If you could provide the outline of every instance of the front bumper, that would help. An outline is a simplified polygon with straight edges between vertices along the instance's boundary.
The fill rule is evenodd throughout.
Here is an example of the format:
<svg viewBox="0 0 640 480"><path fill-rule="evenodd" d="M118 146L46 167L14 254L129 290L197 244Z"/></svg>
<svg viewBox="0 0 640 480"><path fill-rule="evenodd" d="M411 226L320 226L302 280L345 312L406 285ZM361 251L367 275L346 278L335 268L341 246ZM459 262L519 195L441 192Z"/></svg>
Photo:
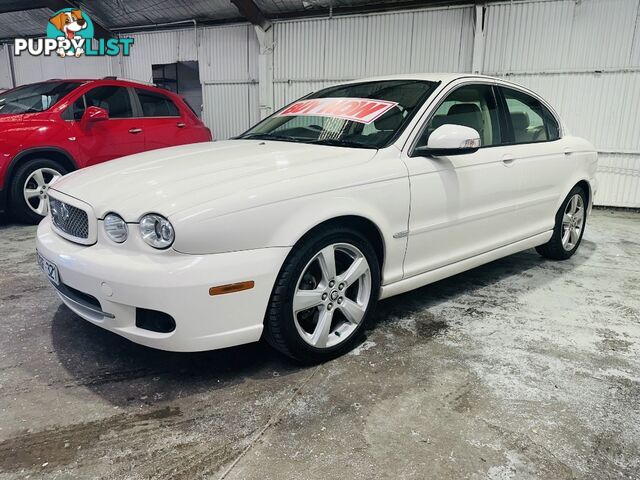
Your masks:
<svg viewBox="0 0 640 480"><path fill-rule="evenodd" d="M264 316L274 282L290 248L272 248L207 255L188 255L172 251L152 251L133 233L123 245L116 245L99 236L97 244L90 246L76 244L62 238L52 231L48 216L40 223L37 233L37 249L42 256L57 266L61 284L96 298L105 316L80 305L58 290L59 297L70 309L88 321L140 344L168 351L200 351L217 349L257 341L261 338ZM177 327L170 333L153 332L136 326L136 308L141 308L163 312L174 318ZM251 280L256 283L253 289L223 295L209 296L209 287L236 283Z"/></svg>

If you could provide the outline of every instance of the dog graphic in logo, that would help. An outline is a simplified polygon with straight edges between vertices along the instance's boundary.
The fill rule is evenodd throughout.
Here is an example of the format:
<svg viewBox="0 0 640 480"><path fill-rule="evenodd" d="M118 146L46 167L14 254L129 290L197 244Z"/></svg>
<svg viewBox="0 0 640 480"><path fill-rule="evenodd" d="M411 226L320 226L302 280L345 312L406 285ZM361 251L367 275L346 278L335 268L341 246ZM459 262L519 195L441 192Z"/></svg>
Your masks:
<svg viewBox="0 0 640 480"><path fill-rule="evenodd" d="M85 19L81 10L78 9L62 10L49 19L49 21L61 35L57 37L63 36L67 41L55 51L61 57L75 55L75 57L79 57L83 55L85 51L82 47L72 47L77 44L74 39L81 36L78 34L89 26L89 22Z"/></svg>

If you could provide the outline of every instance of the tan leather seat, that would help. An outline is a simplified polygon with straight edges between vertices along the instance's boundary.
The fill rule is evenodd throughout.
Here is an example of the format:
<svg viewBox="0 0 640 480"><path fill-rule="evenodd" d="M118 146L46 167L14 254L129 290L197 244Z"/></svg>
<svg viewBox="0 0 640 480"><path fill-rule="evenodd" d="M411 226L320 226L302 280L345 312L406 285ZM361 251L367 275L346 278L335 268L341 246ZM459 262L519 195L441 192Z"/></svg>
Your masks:
<svg viewBox="0 0 640 480"><path fill-rule="evenodd" d="M451 106L446 117L446 123L454 124L469 127L475 129L479 134L483 145L487 142L487 140L484 135L484 121L479 107L473 103L460 103Z"/></svg>
<svg viewBox="0 0 640 480"><path fill-rule="evenodd" d="M514 138L516 143L524 143L532 141L531 135L528 129L530 122L528 114L525 112L510 112L510 115L514 133Z"/></svg>

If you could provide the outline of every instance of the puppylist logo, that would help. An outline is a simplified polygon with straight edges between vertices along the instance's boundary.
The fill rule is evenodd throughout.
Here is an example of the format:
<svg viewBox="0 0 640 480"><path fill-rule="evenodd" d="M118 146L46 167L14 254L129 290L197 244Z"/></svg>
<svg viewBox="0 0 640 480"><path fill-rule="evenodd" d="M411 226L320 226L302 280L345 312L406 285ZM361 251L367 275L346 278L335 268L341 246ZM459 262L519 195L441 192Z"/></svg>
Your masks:
<svg viewBox="0 0 640 480"><path fill-rule="evenodd" d="M22 38L16 39L14 45L14 54L20 56L24 51L33 56L43 55L48 56L55 54L61 57L102 56L115 56L121 54L127 57L134 42L134 38L94 38L94 26L89 16L80 9L66 8L55 13L49 20L46 31L47 38L28 39Z"/></svg>

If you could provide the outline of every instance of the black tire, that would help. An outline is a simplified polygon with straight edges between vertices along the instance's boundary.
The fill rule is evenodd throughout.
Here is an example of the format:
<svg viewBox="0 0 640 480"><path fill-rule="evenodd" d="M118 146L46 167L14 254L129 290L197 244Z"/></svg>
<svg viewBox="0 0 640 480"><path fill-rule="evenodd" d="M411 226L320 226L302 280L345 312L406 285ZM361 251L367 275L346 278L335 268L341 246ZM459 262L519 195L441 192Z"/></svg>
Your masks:
<svg viewBox="0 0 640 480"><path fill-rule="evenodd" d="M546 244L536 247L536 251L543 257L555 260L565 260L574 255L580 245L585 230L587 217L586 212L588 205L587 195L582 187L576 185L569 193L556 214L553 234L550 240ZM570 250L565 249L562 242L563 226L563 216L569 202L575 195L579 195L582 199L582 203L584 207L584 219L582 223L582 228L578 240Z"/></svg>
<svg viewBox="0 0 640 480"><path fill-rule="evenodd" d="M30 160L19 167L13 176L9 192L9 199L10 211L13 217L18 221L29 224L37 224L42 220L43 216L39 215L30 208L25 200L23 191L24 185L27 179L32 173L38 169L45 168L54 170L63 175L67 173L66 169L56 161L44 158Z"/></svg>
<svg viewBox="0 0 640 480"><path fill-rule="evenodd" d="M265 316L265 327L263 337L270 345L282 353L298 361L305 363L320 363L337 357L351 350L363 332L366 324L373 312L378 299L380 287L380 270L378 258L369 241L358 231L343 227L330 227L329 229L313 234L295 247L285 261L276 280ZM298 332L294 319L292 303L298 280L309 262L325 247L337 243L349 244L357 248L367 260L371 274L371 292L364 316L353 332L340 343L332 347L316 348L305 341Z"/></svg>

